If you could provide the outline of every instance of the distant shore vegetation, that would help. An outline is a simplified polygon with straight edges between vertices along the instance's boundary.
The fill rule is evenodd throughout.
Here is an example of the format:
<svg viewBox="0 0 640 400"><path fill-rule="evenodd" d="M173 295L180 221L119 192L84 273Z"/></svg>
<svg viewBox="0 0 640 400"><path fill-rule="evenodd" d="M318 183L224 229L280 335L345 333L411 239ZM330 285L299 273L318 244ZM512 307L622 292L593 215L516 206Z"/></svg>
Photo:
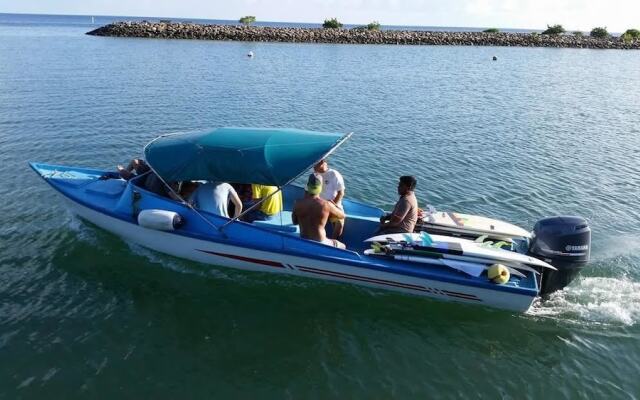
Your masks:
<svg viewBox="0 0 640 400"><path fill-rule="evenodd" d="M636 39L640 38L640 30L636 29L629 29L623 33L625 34L623 35L627 35L635 39Z"/></svg>
<svg viewBox="0 0 640 400"><path fill-rule="evenodd" d="M337 18L333 18L329 19L325 19L323 24L323 28L332 29L339 29L343 27L343 23L339 22Z"/></svg>
<svg viewBox="0 0 640 400"><path fill-rule="evenodd" d="M622 40L627 43L640 39L640 30L636 29L627 29L621 36Z"/></svg>
<svg viewBox="0 0 640 400"><path fill-rule="evenodd" d="M367 30L379 31L381 28L381 24L377 21L373 21L365 26Z"/></svg>
<svg viewBox="0 0 640 400"><path fill-rule="evenodd" d="M498 33L501 31L497 28L489 28L482 31L485 33Z"/></svg>
<svg viewBox="0 0 640 400"><path fill-rule="evenodd" d="M606 27L596 27L591 30L590 35L591 37L598 38L607 38L610 36L608 31Z"/></svg>
<svg viewBox="0 0 640 400"><path fill-rule="evenodd" d="M542 34L547 35L557 35L562 34L566 32L563 26L559 24L555 25L547 25L547 29L546 30L542 32Z"/></svg>
<svg viewBox="0 0 640 400"><path fill-rule="evenodd" d="M366 25L358 26L351 28L352 30L361 31L366 31L364 30L373 31L380 31L381 27L380 23L378 21L374 21Z"/></svg>
<svg viewBox="0 0 640 400"><path fill-rule="evenodd" d="M249 25L253 24L256 20L256 17L254 16L244 16L239 19L239 23L240 23L244 25Z"/></svg>

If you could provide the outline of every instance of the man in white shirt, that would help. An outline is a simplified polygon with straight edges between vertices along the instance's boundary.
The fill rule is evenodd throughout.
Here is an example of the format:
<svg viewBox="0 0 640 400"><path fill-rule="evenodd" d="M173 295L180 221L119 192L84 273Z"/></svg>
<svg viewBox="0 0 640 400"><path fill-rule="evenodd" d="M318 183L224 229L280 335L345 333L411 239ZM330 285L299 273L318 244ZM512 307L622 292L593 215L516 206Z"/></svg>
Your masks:
<svg viewBox="0 0 640 400"><path fill-rule="evenodd" d="M234 213L233 218L237 218L242 211L242 203L234 188L229 183L223 182L207 182L206 184L200 185L190 198L194 200L196 208L229 218L228 207L230 200L234 205Z"/></svg>
<svg viewBox="0 0 640 400"><path fill-rule="evenodd" d="M314 172L322 178L322 191L320 194L320 198L332 202L343 211L342 200L344 196L345 188L344 180L341 174L336 170L329 168L327 161L323 159L314 166ZM344 227L344 219L330 218L329 220L333 226L331 238L338 240L342 235Z"/></svg>

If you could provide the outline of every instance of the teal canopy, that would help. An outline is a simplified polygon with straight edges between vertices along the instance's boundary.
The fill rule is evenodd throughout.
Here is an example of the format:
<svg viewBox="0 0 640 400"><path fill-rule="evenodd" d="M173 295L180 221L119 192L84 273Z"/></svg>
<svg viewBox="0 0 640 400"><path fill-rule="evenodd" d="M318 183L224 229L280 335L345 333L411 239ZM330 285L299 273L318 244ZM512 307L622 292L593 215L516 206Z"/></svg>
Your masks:
<svg viewBox="0 0 640 400"><path fill-rule="evenodd" d="M166 181L202 180L260 184L282 186L298 176L318 161L325 157L349 137L349 135L291 129L235 128L220 128L209 132L177 134L161 136L148 144L144 149L145 157L149 165Z"/></svg>

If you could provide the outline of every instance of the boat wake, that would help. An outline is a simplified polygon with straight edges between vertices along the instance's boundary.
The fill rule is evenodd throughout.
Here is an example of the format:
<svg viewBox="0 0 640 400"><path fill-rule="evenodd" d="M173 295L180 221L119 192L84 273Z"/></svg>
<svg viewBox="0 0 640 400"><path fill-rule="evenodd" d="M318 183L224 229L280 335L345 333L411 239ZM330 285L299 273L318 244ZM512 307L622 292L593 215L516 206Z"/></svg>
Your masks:
<svg viewBox="0 0 640 400"><path fill-rule="evenodd" d="M635 282L625 277L619 278L597 277L585 277L562 290L554 293L547 299L534 305L527 313L539 317L561 318L565 320L577 320L576 322L588 322L631 326L637 324L640 320L640 282Z"/></svg>
<svg viewBox="0 0 640 400"><path fill-rule="evenodd" d="M640 251L640 242L638 234L622 234L624 235L619 235L614 238L606 239L593 244L598 248L597 254L594 250L592 254L592 262L598 261L606 261L614 259L618 257L631 256L637 255Z"/></svg>
<svg viewBox="0 0 640 400"><path fill-rule="evenodd" d="M200 277L231 281L240 284L248 286L266 286L274 284L278 284L287 287L309 287L310 283L302 279L295 281L288 277L283 278L279 276L257 277L223 267L213 267L203 264L192 262L171 257L146 248L140 245L130 242L125 243L133 254L144 258L150 263L179 273L193 275Z"/></svg>
<svg viewBox="0 0 640 400"><path fill-rule="evenodd" d="M164 255L132 242L125 242L131 252L138 256L145 258L149 263L159 265L175 272L196 275L204 277L212 277L222 279L233 279L222 270L215 268L199 268L192 266L189 262Z"/></svg>

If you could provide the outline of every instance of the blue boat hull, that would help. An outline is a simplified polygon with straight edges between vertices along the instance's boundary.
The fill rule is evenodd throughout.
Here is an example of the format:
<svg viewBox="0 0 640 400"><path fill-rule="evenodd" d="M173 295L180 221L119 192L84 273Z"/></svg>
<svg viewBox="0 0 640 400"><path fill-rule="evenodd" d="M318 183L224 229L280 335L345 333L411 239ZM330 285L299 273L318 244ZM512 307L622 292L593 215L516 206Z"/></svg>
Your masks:
<svg viewBox="0 0 640 400"><path fill-rule="evenodd" d="M136 180L128 181L117 179L99 180L106 171L101 170L32 163L31 167L46 181L63 196L70 209L80 217L127 240L160 252L206 264L255 271L278 273L353 284L446 300L523 312L529 308L538 294L537 278L531 273L502 285L491 283L485 276L475 277L444 267L403 262L363 254L368 245L364 241L376 228L381 209L345 199L344 205L347 218L344 238L349 250L342 250L300 238L287 220L294 200L302 196L302 188L291 186L284 187L285 209L280 221L276 218L271 224L253 224L234 222L221 229L229 220L223 217L202 211L196 212L185 205L156 195L136 185ZM182 227L172 231L162 231L143 227L138 224L136 216L140 210L155 209L173 211L181 215L186 222Z"/></svg>

